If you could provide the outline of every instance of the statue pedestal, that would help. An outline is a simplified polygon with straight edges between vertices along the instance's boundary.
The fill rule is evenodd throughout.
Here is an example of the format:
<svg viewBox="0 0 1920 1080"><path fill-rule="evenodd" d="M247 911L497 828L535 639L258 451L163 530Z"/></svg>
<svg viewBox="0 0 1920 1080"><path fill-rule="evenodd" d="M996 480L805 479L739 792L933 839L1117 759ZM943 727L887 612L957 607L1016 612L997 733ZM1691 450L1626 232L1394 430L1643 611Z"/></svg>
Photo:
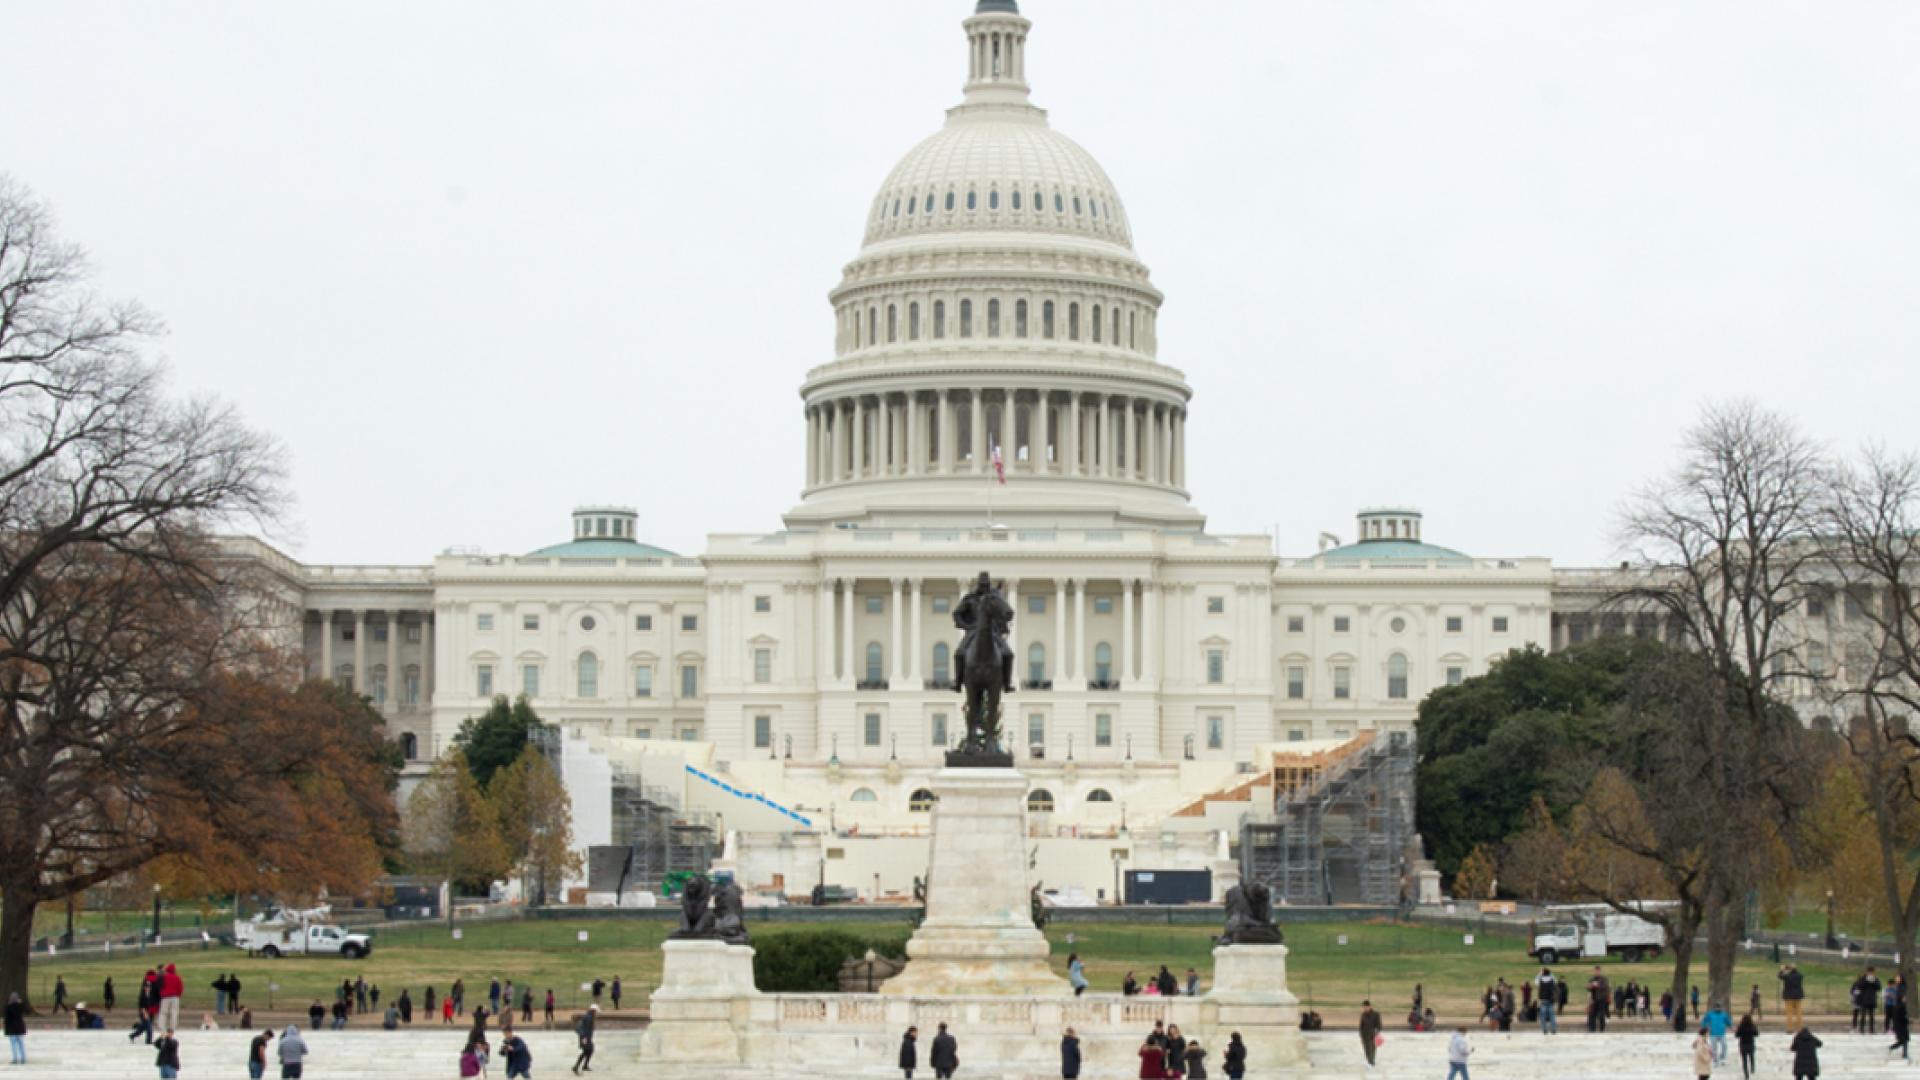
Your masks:
<svg viewBox="0 0 1920 1080"><path fill-rule="evenodd" d="M1248 1046L1251 1059L1266 1068L1306 1065L1306 1043L1301 1029L1298 999L1287 987L1286 960L1288 949L1282 944L1235 944L1214 949L1214 984L1204 1000L1217 1007L1213 1020L1219 1032L1239 1031ZM1225 1047L1224 1035L1215 1037L1215 1051Z"/></svg>
<svg viewBox="0 0 1920 1080"><path fill-rule="evenodd" d="M686 939L664 941L662 983L650 996L650 1022L645 1035L644 1052L650 1059L663 1061L742 1062L741 1033L747 1030L750 1008L758 995L753 976L754 949L710 939Z"/></svg>
<svg viewBox="0 0 1920 1080"><path fill-rule="evenodd" d="M1049 945L1032 922L1027 864L1029 844L1024 833L1025 778L1013 768L947 768L935 773L930 786L938 800L934 808L925 918L908 943L907 969L882 985L881 994L901 996L1069 996L1070 985L1048 967Z"/></svg>

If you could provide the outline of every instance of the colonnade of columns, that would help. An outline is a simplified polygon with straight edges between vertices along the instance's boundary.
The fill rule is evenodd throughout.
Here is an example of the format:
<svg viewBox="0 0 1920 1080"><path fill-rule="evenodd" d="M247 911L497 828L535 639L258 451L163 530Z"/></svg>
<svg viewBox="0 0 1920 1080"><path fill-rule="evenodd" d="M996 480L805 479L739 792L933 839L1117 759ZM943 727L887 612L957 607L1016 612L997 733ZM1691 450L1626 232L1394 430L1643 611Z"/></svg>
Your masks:
<svg viewBox="0 0 1920 1080"><path fill-rule="evenodd" d="M321 677L349 683L349 687L374 699L377 705L421 708L431 701L433 690L433 621L430 612L401 609L346 609L320 608L312 609L321 628L319 666ZM408 682L400 663L400 641L410 628L418 628L418 651L412 664L417 670L417 681ZM339 617L344 615L354 630L351 646L351 672L344 671L336 659L336 641L340 636ZM369 645L376 646L383 655L375 669L369 667ZM371 642L371 631L377 626L385 628L385 644Z"/></svg>
<svg viewBox="0 0 1920 1080"><path fill-rule="evenodd" d="M1008 474L1120 479L1178 488L1185 488L1185 407L1153 398L1072 391L1011 389L914 391L859 394L813 402L808 408L807 475L809 487L876 478L987 474L997 449Z"/></svg>

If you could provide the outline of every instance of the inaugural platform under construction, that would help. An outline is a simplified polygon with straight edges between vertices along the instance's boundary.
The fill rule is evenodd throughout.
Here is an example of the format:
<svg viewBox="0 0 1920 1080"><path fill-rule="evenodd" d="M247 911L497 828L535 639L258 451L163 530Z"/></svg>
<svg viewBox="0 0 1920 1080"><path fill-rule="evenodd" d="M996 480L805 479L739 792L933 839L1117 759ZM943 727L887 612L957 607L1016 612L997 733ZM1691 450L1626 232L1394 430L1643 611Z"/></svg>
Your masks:
<svg viewBox="0 0 1920 1080"><path fill-rule="evenodd" d="M1414 825L1414 745L1411 733L1393 732L1380 737L1369 733L1332 749L1302 754L1275 752L1272 756L1269 805L1257 801L1241 827L1239 858L1243 880L1266 883L1276 901L1296 905L1350 904L1395 905L1413 900L1410 867L1420 856Z"/></svg>

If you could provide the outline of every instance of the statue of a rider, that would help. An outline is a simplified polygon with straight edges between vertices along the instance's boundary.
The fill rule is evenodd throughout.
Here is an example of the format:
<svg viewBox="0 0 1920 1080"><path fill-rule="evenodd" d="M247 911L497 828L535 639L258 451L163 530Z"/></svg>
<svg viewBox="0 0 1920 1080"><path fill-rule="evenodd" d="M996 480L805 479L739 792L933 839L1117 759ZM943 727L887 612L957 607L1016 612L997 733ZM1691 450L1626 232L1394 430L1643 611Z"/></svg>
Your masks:
<svg viewBox="0 0 1920 1080"><path fill-rule="evenodd" d="M1004 597L994 586L988 572L982 570L974 587L953 611L954 625L964 631L957 653L959 657L967 657L975 636L983 631L990 633L1001 665L1004 692L1014 692L1014 657L1007 639L1009 626L1014 614ZM955 690L964 692L964 680L955 678Z"/></svg>

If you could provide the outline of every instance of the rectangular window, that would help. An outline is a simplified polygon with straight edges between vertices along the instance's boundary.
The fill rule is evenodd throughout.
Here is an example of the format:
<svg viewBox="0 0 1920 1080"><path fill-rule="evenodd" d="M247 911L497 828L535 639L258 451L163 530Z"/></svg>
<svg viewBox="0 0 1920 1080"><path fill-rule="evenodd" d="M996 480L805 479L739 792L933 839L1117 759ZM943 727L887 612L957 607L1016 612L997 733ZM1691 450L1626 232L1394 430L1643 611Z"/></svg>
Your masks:
<svg viewBox="0 0 1920 1080"><path fill-rule="evenodd" d="M1865 608L1858 594L1850 591L1844 596L1844 611L1847 619L1858 619L1864 617Z"/></svg>
<svg viewBox="0 0 1920 1080"><path fill-rule="evenodd" d="M1305 741L1305 731L1301 729L1288 729L1288 742L1301 742Z"/></svg>
<svg viewBox="0 0 1920 1080"><path fill-rule="evenodd" d="M756 596L754 599L754 609L755 613L771 613L771 596Z"/></svg>
<svg viewBox="0 0 1920 1080"><path fill-rule="evenodd" d="M1457 666L1449 666L1446 670L1446 683L1450 686L1458 686L1463 682L1464 676L1464 668Z"/></svg>
<svg viewBox="0 0 1920 1080"><path fill-rule="evenodd" d="M753 655L754 673L754 682L763 684L771 682L771 669L772 653L770 648L756 648Z"/></svg>
<svg viewBox="0 0 1920 1080"><path fill-rule="evenodd" d="M1825 613L1825 600L1821 595L1815 594L1807 597L1807 613L1809 617L1823 617Z"/></svg>
<svg viewBox="0 0 1920 1080"><path fill-rule="evenodd" d="M932 601L932 611L937 614L945 614L950 612L951 606L951 598L943 596L935 596Z"/></svg>
<svg viewBox="0 0 1920 1080"><path fill-rule="evenodd" d="M1300 700L1305 698L1305 666L1289 666L1287 670L1287 697L1292 700Z"/></svg>
<svg viewBox="0 0 1920 1080"><path fill-rule="evenodd" d="M523 617L523 631L527 631L531 632L540 630L540 618L538 614L525 614Z"/></svg>
<svg viewBox="0 0 1920 1080"><path fill-rule="evenodd" d="M372 624L372 639L375 643L379 643L383 644L387 642L389 630L387 624L381 623Z"/></svg>
<svg viewBox="0 0 1920 1080"><path fill-rule="evenodd" d="M538 665L528 664L522 667L522 684L521 693L530 698L536 698L539 694L539 679L540 669Z"/></svg>
<svg viewBox="0 0 1920 1080"><path fill-rule="evenodd" d="M1113 743L1112 718L1110 714L1102 713L1095 715L1094 734L1094 742L1096 747L1111 747Z"/></svg>
<svg viewBox="0 0 1920 1080"><path fill-rule="evenodd" d="M1503 634L1508 632L1508 618L1503 616L1495 616L1492 620L1492 629L1495 634Z"/></svg>
<svg viewBox="0 0 1920 1080"><path fill-rule="evenodd" d="M754 720L754 748L759 749L771 749L773 740L772 731L772 718L768 715L755 715Z"/></svg>
<svg viewBox="0 0 1920 1080"><path fill-rule="evenodd" d="M697 698L699 694L699 668L694 665L686 665L681 667L681 697L686 698Z"/></svg>
<svg viewBox="0 0 1920 1080"><path fill-rule="evenodd" d="M1224 597L1218 596L1210 596L1207 600L1207 613L1212 614L1223 614L1225 606Z"/></svg>
<svg viewBox="0 0 1920 1080"><path fill-rule="evenodd" d="M411 624L405 626L405 641L409 643L418 643L422 641L422 624Z"/></svg>
<svg viewBox="0 0 1920 1080"><path fill-rule="evenodd" d="M948 744L948 715L944 713L936 713L931 716L931 741L934 746L945 748Z"/></svg>
<svg viewBox="0 0 1920 1080"><path fill-rule="evenodd" d="M1224 682L1224 651L1220 649L1209 649L1207 653L1207 683L1217 685Z"/></svg>
<svg viewBox="0 0 1920 1080"><path fill-rule="evenodd" d="M651 740L653 736L653 732L651 726L635 724L632 728L630 733L632 738L646 740Z"/></svg>
<svg viewBox="0 0 1920 1080"><path fill-rule="evenodd" d="M867 713L864 717L863 741L865 746L872 747L877 747L881 745L881 737L882 719L880 713Z"/></svg>
<svg viewBox="0 0 1920 1080"><path fill-rule="evenodd" d="M493 630L494 624L494 618L492 614L488 613L482 613L477 615L476 620L476 627L479 632L489 632Z"/></svg>
<svg viewBox="0 0 1920 1080"><path fill-rule="evenodd" d="M476 668L476 695L485 698L491 698L494 692L493 679L493 669L491 664L479 664Z"/></svg>
<svg viewBox="0 0 1920 1080"><path fill-rule="evenodd" d="M1304 616L1289 616L1287 619L1287 632L1294 634L1299 634L1304 632Z"/></svg>
<svg viewBox="0 0 1920 1080"><path fill-rule="evenodd" d="M342 628L341 640L350 642L356 640L356 629L350 625ZM484 617L489 620L487 628L491 629L490 616Z"/></svg>
<svg viewBox="0 0 1920 1080"><path fill-rule="evenodd" d="M697 632L699 625L699 620L697 615L690 614L681 616L681 630L684 632Z"/></svg>
<svg viewBox="0 0 1920 1080"><path fill-rule="evenodd" d="M1109 596L1097 596L1093 598L1093 607L1096 614L1111 614L1113 610L1113 597Z"/></svg>
<svg viewBox="0 0 1920 1080"><path fill-rule="evenodd" d="M1029 614L1045 614L1047 607L1047 598L1041 594L1027 597L1027 608Z"/></svg>
<svg viewBox="0 0 1920 1080"><path fill-rule="evenodd" d="M1206 726L1206 742L1208 750L1220 750L1224 748L1224 717L1219 715L1208 715Z"/></svg>
<svg viewBox="0 0 1920 1080"><path fill-rule="evenodd" d="M634 669L634 696L643 698L651 696L653 679L651 666L639 666Z"/></svg>
<svg viewBox="0 0 1920 1080"><path fill-rule="evenodd" d="M634 629L638 632L647 632L652 630L652 619L651 615L643 614L635 615L635 624Z"/></svg>
<svg viewBox="0 0 1920 1080"><path fill-rule="evenodd" d="M1045 747L1045 715L1037 714L1029 714L1028 723L1027 743L1029 747Z"/></svg>
<svg viewBox="0 0 1920 1080"><path fill-rule="evenodd" d="M1344 666L1338 666L1333 669L1334 683L1334 698L1343 700L1351 698L1351 668Z"/></svg>
<svg viewBox="0 0 1920 1080"><path fill-rule="evenodd" d="M700 735L699 728L690 726L680 728L679 735L680 741L688 742L699 741Z"/></svg>
<svg viewBox="0 0 1920 1080"><path fill-rule="evenodd" d="M870 596L865 598L865 609L868 614L880 614L884 613L884 597L878 596Z"/></svg>
<svg viewBox="0 0 1920 1080"><path fill-rule="evenodd" d="M1346 633L1350 631L1350 617L1342 615L1340 616L1335 616L1333 622L1333 628L1335 633Z"/></svg>
<svg viewBox="0 0 1920 1080"><path fill-rule="evenodd" d="M1461 616L1447 616L1445 624L1446 632L1451 633L1461 633L1463 630L1463 621Z"/></svg>

